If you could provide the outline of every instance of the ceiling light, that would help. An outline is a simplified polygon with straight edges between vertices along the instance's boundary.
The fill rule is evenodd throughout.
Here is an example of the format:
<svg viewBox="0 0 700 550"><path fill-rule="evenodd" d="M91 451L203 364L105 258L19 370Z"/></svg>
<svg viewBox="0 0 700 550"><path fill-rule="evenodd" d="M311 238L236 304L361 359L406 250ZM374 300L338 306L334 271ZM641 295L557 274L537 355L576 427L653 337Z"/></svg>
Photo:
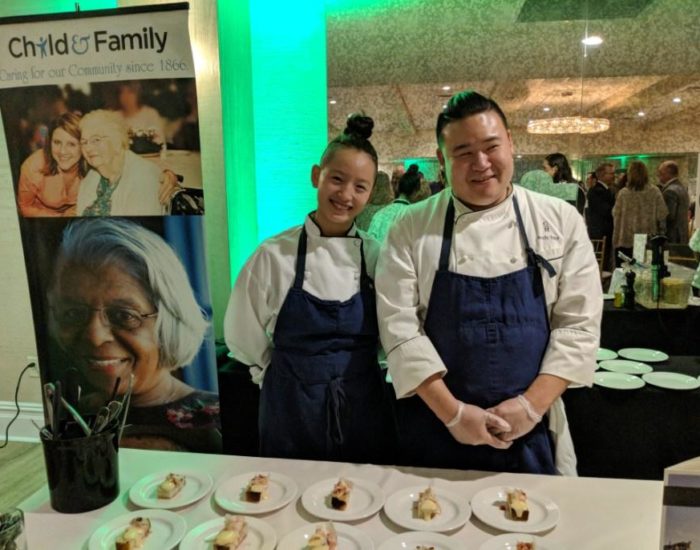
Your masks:
<svg viewBox="0 0 700 550"><path fill-rule="evenodd" d="M682 101L680 97L675 97L672 99L673 103L679 104Z"/></svg>
<svg viewBox="0 0 700 550"><path fill-rule="evenodd" d="M548 107L543 107L543 111L545 112L549 112L551 109Z"/></svg>
<svg viewBox="0 0 700 550"><path fill-rule="evenodd" d="M443 91L447 91L451 90L451 86L447 85L443 86L442 85L442 89Z"/></svg>
<svg viewBox="0 0 700 550"><path fill-rule="evenodd" d="M535 134L566 134L573 133L588 134L602 132L609 129L610 123L608 119L604 118L596 118L588 117L575 116L571 117L556 117L544 119L538 119L530 120L527 125L527 132Z"/></svg>
<svg viewBox="0 0 700 550"><path fill-rule="evenodd" d="M518 159L522 159L522 155L520 154L519 154L515 157Z"/></svg>
<svg viewBox="0 0 700 550"><path fill-rule="evenodd" d="M585 37L582 41L583 44L587 46L595 46L599 45L603 43L603 39L599 36L598 36L592 35L594 36L589 36Z"/></svg>
<svg viewBox="0 0 700 550"><path fill-rule="evenodd" d="M333 99L332 99L328 102L332 105L338 104L337 103L337 101Z"/></svg>
<svg viewBox="0 0 700 550"><path fill-rule="evenodd" d="M447 103L444 103L442 106L443 109L446 109L447 107Z"/></svg>
<svg viewBox="0 0 700 550"><path fill-rule="evenodd" d="M643 117L645 116L645 112L644 111L640 111L637 113L639 117Z"/></svg>

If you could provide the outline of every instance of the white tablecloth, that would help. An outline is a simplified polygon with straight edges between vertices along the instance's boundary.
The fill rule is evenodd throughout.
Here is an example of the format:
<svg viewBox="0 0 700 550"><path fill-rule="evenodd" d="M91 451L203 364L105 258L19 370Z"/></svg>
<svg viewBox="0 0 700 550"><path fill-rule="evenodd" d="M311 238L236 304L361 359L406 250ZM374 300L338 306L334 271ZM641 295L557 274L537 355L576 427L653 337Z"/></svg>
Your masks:
<svg viewBox="0 0 700 550"><path fill-rule="evenodd" d="M278 472L293 478L299 486L298 498L283 509L257 517L272 525L278 538L307 523L319 523L302 508L300 497L304 490L320 480L341 475L371 480L379 485L387 496L404 487L432 484L463 495L468 500L481 489L503 485L535 491L552 499L560 507L561 517L556 527L542 535L551 549L585 550L590 549L659 549L663 483L659 481L585 478L447 470L434 470L306 461L121 449L120 454L120 495L113 503L96 511L72 515L55 513L49 505L48 488L44 487L19 506L26 512L29 549L73 550L86 548L91 533L106 521L138 508L129 502L128 491L142 477L157 472L196 468L209 473L215 481L215 488L229 477L248 472ZM483 524L473 516L465 526L448 534L462 544L465 550L478 549L481 544L501 532ZM351 522L370 536L376 546L403 530L381 512L369 519ZM218 508L210 494L201 501L176 511L185 518L189 529L226 512Z"/></svg>

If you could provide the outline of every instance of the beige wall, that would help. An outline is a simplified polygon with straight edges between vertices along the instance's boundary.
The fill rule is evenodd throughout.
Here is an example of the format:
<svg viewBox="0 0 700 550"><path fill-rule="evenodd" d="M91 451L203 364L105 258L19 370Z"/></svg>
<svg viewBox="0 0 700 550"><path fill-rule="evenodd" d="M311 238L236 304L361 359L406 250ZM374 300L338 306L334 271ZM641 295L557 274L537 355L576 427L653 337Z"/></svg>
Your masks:
<svg viewBox="0 0 700 550"><path fill-rule="evenodd" d="M23 257L13 189L5 141L4 131L0 135L0 228L0 302L2 309L0 316L0 401L9 401L13 399L17 377L27 361L27 356L36 356L36 347L26 274ZM38 378L30 378L25 375L19 400L36 402L40 400L40 386Z"/></svg>
<svg viewBox="0 0 700 550"><path fill-rule="evenodd" d="M190 33L196 65L202 152L202 166L207 214L205 218L207 260L215 318L215 328L219 334L230 286L228 251L228 239L223 158L216 0L207 0L190 3ZM36 356L36 347L28 288L5 141L3 132L0 137L0 251L0 302L2 309L0 316L0 402L13 400L17 379L29 356ZM20 395L20 401L40 402L40 379L25 376ZM25 0L5 0L0 7L0 16L21 14ZM118 2L122 6L161 3L165 2L137 0ZM37 12L36 1L31 7Z"/></svg>

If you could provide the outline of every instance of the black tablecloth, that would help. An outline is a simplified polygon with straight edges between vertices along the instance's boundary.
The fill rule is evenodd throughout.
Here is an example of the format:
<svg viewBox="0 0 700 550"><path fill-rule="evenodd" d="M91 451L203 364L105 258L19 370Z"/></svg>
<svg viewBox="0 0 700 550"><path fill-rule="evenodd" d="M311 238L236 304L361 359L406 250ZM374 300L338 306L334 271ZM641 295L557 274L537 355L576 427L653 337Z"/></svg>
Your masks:
<svg viewBox="0 0 700 550"><path fill-rule="evenodd" d="M643 479L663 479L663 468L700 455L700 389L684 391L662 389L648 384L637 390L616 390L595 386L591 388L570 389L565 392L564 399L578 461L578 471L581 476L613 477ZM668 371L696 376L700 375L700 356L673 356L667 362L652 364L655 371Z"/></svg>
<svg viewBox="0 0 700 550"><path fill-rule="evenodd" d="M647 309L638 305L632 310L614 308L612 300L605 300L601 330L601 347L617 350L626 347L643 347L661 350L670 355L700 355L700 307L689 307L683 310L665 309Z"/></svg>
<svg viewBox="0 0 700 550"><path fill-rule="evenodd" d="M600 387L569 389L564 395L571 432L577 454L579 475L586 476L645 479L663 479L663 468L700 455L700 389L689 391L667 390L647 385L640 389L628 391L614 390ZM259 393L258 386L252 383L246 366L227 357L224 350L219 356L219 381L224 453L252 456L258 455L258 411ZM673 356L666 362L653 364L654 369L681 373L696 376L700 375L700 356Z"/></svg>

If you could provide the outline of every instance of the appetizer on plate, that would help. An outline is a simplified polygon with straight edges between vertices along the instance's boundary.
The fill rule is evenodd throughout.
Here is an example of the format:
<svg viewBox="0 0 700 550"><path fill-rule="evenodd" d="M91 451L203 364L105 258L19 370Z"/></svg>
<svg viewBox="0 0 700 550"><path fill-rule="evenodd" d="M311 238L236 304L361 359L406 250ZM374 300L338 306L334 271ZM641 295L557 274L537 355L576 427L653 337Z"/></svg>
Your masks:
<svg viewBox="0 0 700 550"><path fill-rule="evenodd" d="M181 492L186 483L186 476L173 473L169 473L164 480L157 488L157 499L171 499Z"/></svg>
<svg viewBox="0 0 700 550"><path fill-rule="evenodd" d="M516 521L527 521L529 517L529 508L526 493L520 489L516 489L507 492L506 507L505 509L507 518Z"/></svg>
<svg viewBox="0 0 700 550"><path fill-rule="evenodd" d="M536 548L535 543L533 542L524 542L518 541L516 544L516 550L535 550Z"/></svg>
<svg viewBox="0 0 700 550"><path fill-rule="evenodd" d="M306 550L336 550L337 546L337 535L333 525L329 523L327 529L321 527L317 527L314 532L308 540Z"/></svg>
<svg viewBox="0 0 700 550"><path fill-rule="evenodd" d="M261 474L256 474L249 482L245 490L245 500L254 503L258 503L266 499L268 495L267 494L269 483L269 475Z"/></svg>
<svg viewBox="0 0 700 550"><path fill-rule="evenodd" d="M132 519L126 529L115 541L115 546L116 550L140 550L143 546L147 537L151 532L151 521L147 518L137 517Z"/></svg>
<svg viewBox="0 0 700 550"><path fill-rule="evenodd" d="M346 510L348 505L351 491L353 487L352 482L341 477L335 484L331 493L331 508L338 510Z"/></svg>
<svg viewBox="0 0 700 550"><path fill-rule="evenodd" d="M416 550L435 550L435 547L433 546L420 545L416 546Z"/></svg>
<svg viewBox="0 0 700 550"><path fill-rule="evenodd" d="M418 501L415 504L415 512L418 517L426 521L431 520L441 513L441 508L436 496L431 487L429 487L424 491L420 492Z"/></svg>
<svg viewBox="0 0 700 550"><path fill-rule="evenodd" d="M226 515L223 529L219 532L214 540L213 546L214 550L236 550L246 538L248 529L245 519L241 516L234 516Z"/></svg>

